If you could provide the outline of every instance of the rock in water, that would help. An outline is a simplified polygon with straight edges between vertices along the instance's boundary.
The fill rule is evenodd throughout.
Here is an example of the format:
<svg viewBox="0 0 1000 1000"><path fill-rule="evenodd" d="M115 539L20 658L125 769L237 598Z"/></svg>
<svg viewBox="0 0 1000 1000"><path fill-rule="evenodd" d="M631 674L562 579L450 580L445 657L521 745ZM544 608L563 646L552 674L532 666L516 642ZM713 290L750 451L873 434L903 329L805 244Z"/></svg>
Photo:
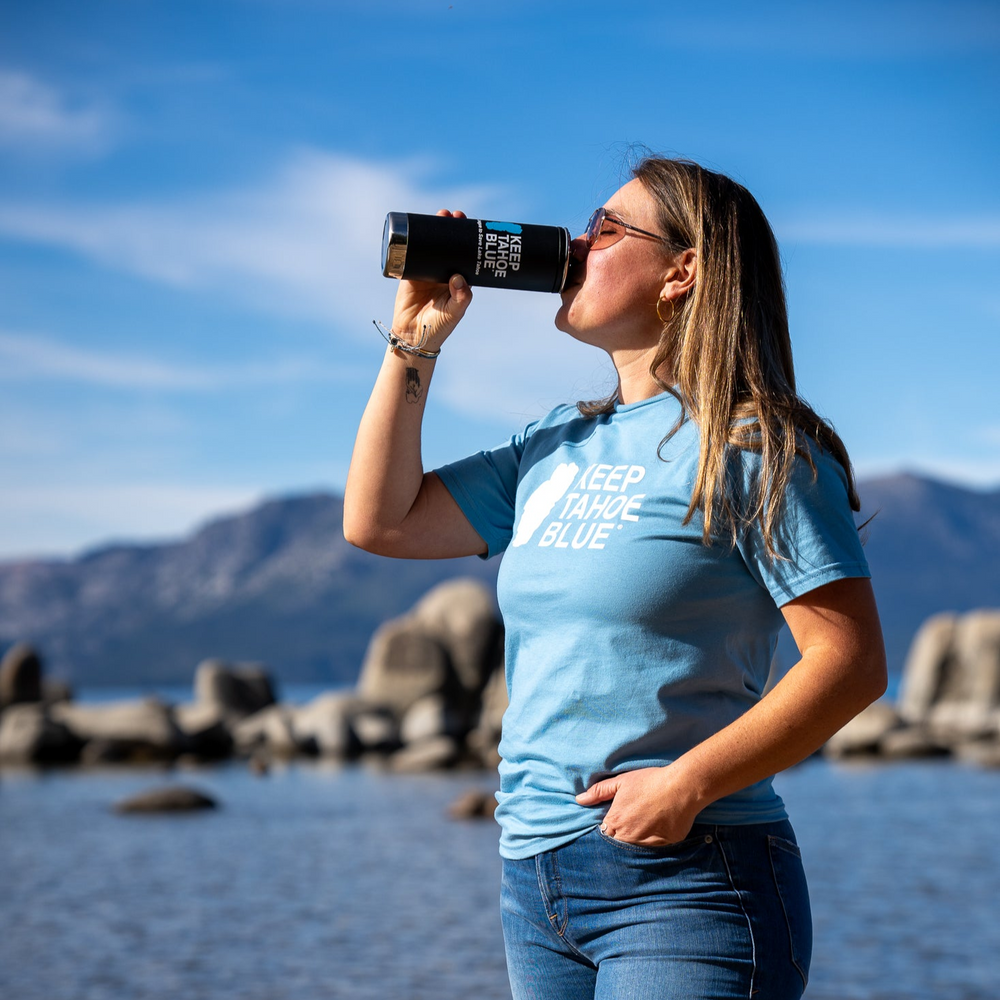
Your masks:
<svg viewBox="0 0 1000 1000"><path fill-rule="evenodd" d="M195 790L180 786L174 786L146 791L122 800L115 804L114 811L121 814L137 813L181 812L215 808L217 804L213 799Z"/></svg>
<svg viewBox="0 0 1000 1000"><path fill-rule="evenodd" d="M256 751L263 751L270 755L285 758L295 756L301 749L296 740L293 728L293 709L284 704L273 704L236 723L232 730L232 739L238 752L249 755Z"/></svg>
<svg viewBox="0 0 1000 1000"><path fill-rule="evenodd" d="M448 702L442 694L429 694L418 700L408 709L401 722L400 729L400 739L405 745L440 736L446 736L459 740L463 738L468 727L463 719Z"/></svg>
<svg viewBox="0 0 1000 1000"><path fill-rule="evenodd" d="M29 764L42 764L71 762L79 757L83 741L77 737L64 725L50 718L46 709L40 704L16 704L7 708L0 717L0 763Z"/></svg>
<svg viewBox="0 0 1000 1000"><path fill-rule="evenodd" d="M422 633L412 616L404 616L385 623L376 630L369 645L358 681L357 692L361 699L371 704L388 707L400 716L422 697L439 692L444 688L451 672L449 666L447 653L438 640Z"/></svg>
<svg viewBox="0 0 1000 1000"><path fill-rule="evenodd" d="M1000 760L1000 610L978 610L961 615L942 613L927 619L914 637L904 670L897 708L880 701L868 707L827 742L825 753L834 757L865 753L893 759L954 755L992 767Z"/></svg>
<svg viewBox="0 0 1000 1000"><path fill-rule="evenodd" d="M494 671L482 693L480 718L475 728L469 735L468 742L471 749L478 755L485 767L496 768L500 762L498 746L501 735L502 718L508 704L508 698L503 662Z"/></svg>
<svg viewBox="0 0 1000 1000"><path fill-rule="evenodd" d="M824 748L824 755L835 758L867 754L877 754L881 744L885 737L899 728L900 720L897 710L890 703L880 700L868 706L831 737Z"/></svg>
<svg viewBox="0 0 1000 1000"><path fill-rule="evenodd" d="M446 736L437 736L409 744L390 757L390 767L395 771L403 773L413 773L448 768L455 764L459 756L459 748L456 741Z"/></svg>
<svg viewBox="0 0 1000 1000"><path fill-rule="evenodd" d="M247 717L275 703L273 686L265 668L261 664L231 663L216 659L204 660L197 668L194 686L195 701L215 706L223 714L237 718Z"/></svg>
<svg viewBox="0 0 1000 1000"><path fill-rule="evenodd" d="M357 699L349 692L328 692L317 697L308 704L293 710L292 728L295 741L301 747L311 747L316 754L338 758L354 756L358 750L350 722L351 715L357 710Z"/></svg>
<svg viewBox="0 0 1000 1000"><path fill-rule="evenodd" d="M358 682L358 696L372 703L386 705L400 715L425 695L442 693L454 702L476 702L486 682L502 658L502 626L494 608L490 591L479 581L458 578L435 587L422 598L409 614L386 622L375 633L369 646Z"/></svg>
<svg viewBox="0 0 1000 1000"><path fill-rule="evenodd" d="M955 614L943 613L927 619L914 637L905 663L898 705L899 712L905 723L925 722L928 713L939 697L945 673L949 666L958 618Z"/></svg>
<svg viewBox="0 0 1000 1000"><path fill-rule="evenodd" d="M175 758L186 749L184 735L177 726L170 707L154 697L99 705L63 703L52 706L50 713L52 719L63 724L80 739L100 745L85 755L85 761L95 763L102 761L130 761L169 760Z"/></svg>
<svg viewBox="0 0 1000 1000"><path fill-rule="evenodd" d="M34 648L25 643L18 643L7 651L0 662L0 710L10 705L20 703L38 702L42 701L41 661Z"/></svg>
<svg viewBox="0 0 1000 1000"><path fill-rule="evenodd" d="M997 735L1000 728L1000 610L980 610L961 615L937 615L927 621L916 635L905 668L900 699L900 714L908 724L927 726L938 739L953 744Z"/></svg>
<svg viewBox="0 0 1000 1000"><path fill-rule="evenodd" d="M426 635L436 638L448 652L451 664L463 688L477 696L502 658L503 629L494 607L492 593L479 580L459 578L438 585L428 592L413 609L413 615Z"/></svg>
<svg viewBox="0 0 1000 1000"><path fill-rule="evenodd" d="M493 818L497 805L495 794L475 790L470 790L453 801L448 810L448 815L454 819Z"/></svg>

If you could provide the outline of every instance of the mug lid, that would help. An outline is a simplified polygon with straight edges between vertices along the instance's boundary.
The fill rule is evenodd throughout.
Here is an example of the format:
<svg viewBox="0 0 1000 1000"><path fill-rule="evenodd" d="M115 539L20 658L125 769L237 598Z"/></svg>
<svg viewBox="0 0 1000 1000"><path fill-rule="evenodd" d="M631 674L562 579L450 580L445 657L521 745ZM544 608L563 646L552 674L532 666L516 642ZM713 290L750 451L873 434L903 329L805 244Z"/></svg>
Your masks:
<svg viewBox="0 0 1000 1000"><path fill-rule="evenodd" d="M389 212L386 216L382 240L382 272L385 277L402 278L405 266L408 232L407 213L395 212Z"/></svg>

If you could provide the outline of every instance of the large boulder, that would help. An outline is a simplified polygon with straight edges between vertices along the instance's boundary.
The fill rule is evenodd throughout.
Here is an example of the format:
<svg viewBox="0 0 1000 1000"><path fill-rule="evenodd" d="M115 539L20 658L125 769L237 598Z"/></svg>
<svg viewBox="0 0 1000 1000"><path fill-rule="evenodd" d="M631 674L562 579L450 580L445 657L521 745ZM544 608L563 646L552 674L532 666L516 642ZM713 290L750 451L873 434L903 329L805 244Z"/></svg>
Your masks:
<svg viewBox="0 0 1000 1000"><path fill-rule="evenodd" d="M860 755L874 755L879 753L881 745L886 736L900 727L901 721L898 712L889 702L879 700L868 706L830 738L823 749L824 755L833 758L839 758Z"/></svg>
<svg viewBox="0 0 1000 1000"><path fill-rule="evenodd" d="M399 723L394 713L385 708L369 707L355 711L351 718L351 728L361 753L372 754L381 754L392 753L400 747L399 732Z"/></svg>
<svg viewBox="0 0 1000 1000"><path fill-rule="evenodd" d="M442 694L431 694L425 696L413 704L406 712L400 724L399 736L402 743L409 744L436 737L446 736L456 740L463 739L468 729L467 717L455 709Z"/></svg>
<svg viewBox="0 0 1000 1000"><path fill-rule="evenodd" d="M443 696L452 712L463 718L466 731L473 724L478 713L480 695L488 679L502 658L502 630L490 590L476 580L458 579L441 584L427 593L408 614L385 623L374 634L368 648L359 678L357 692L364 701L389 708L401 719L414 704L431 694Z"/></svg>
<svg viewBox="0 0 1000 1000"><path fill-rule="evenodd" d="M905 664L898 705L900 725L888 727L879 739L877 751L886 758L905 758L954 754L963 758L987 761L1000 756L1000 610L979 610L962 615L940 614L929 618L915 635ZM836 754L839 734L831 744ZM999 748L996 755L990 746Z"/></svg>
<svg viewBox="0 0 1000 1000"><path fill-rule="evenodd" d="M77 759L84 741L73 734L67 726L51 718L46 708L39 703L29 704L15 704L7 708L0 717L0 762L7 764L42 764L70 762Z"/></svg>
<svg viewBox="0 0 1000 1000"><path fill-rule="evenodd" d="M931 707L938 699L952 660L952 654L958 619L955 614L940 614L927 619L915 635L906 658L898 702L898 708L901 718L908 723L924 722Z"/></svg>
<svg viewBox="0 0 1000 1000"><path fill-rule="evenodd" d="M946 737L953 736L957 739L972 739L997 733L1000 716L1000 611L979 610L966 614L957 621L947 670L938 698L928 712L928 721L933 730Z"/></svg>
<svg viewBox="0 0 1000 1000"><path fill-rule="evenodd" d="M461 755L461 750L457 741L447 736L442 735L427 738L407 745L390 757L390 766L393 771L404 773L413 773L450 768L457 763Z"/></svg>
<svg viewBox="0 0 1000 1000"><path fill-rule="evenodd" d="M240 753L248 755L255 752L263 752L271 756L290 757L298 754L303 749L297 740L294 729L294 710L290 706L282 704L272 704L236 723L231 730L235 747Z"/></svg>
<svg viewBox="0 0 1000 1000"><path fill-rule="evenodd" d="M196 758L209 760L223 758L229 755L233 748L233 738L223 712L217 706L200 702L179 705L174 707L174 719L184 738L184 753L192 755Z"/></svg>
<svg viewBox="0 0 1000 1000"><path fill-rule="evenodd" d="M922 726L910 726L888 732L880 742L879 749L881 756L890 760L898 760L950 756L951 749L948 743L936 737L932 731Z"/></svg>
<svg viewBox="0 0 1000 1000"><path fill-rule="evenodd" d="M292 733L297 744L315 754L327 757L343 758L356 756L361 748L351 724L352 716L359 708L358 698L351 692L330 692L319 695L307 704L295 709L292 716Z"/></svg>
<svg viewBox="0 0 1000 1000"><path fill-rule="evenodd" d="M971 740L997 733L1000 726L1000 611L980 610L960 616L948 614L934 616L923 625L915 637L905 666L899 703L900 715L907 724L925 726L938 742L953 743Z"/></svg>
<svg viewBox="0 0 1000 1000"><path fill-rule="evenodd" d="M992 769L1000 769L1000 741L992 739L990 740L978 740L956 745L954 749L955 754L962 760Z"/></svg>
<svg viewBox="0 0 1000 1000"><path fill-rule="evenodd" d="M497 801L494 793L472 789L462 794L449 805L447 812L448 816L454 819L470 819L493 818L497 807Z"/></svg>
<svg viewBox="0 0 1000 1000"><path fill-rule="evenodd" d="M502 626L496 611L491 591L480 581L469 578L460 578L440 584L428 592L413 609L413 617L425 634L438 640L447 651L457 679L465 690L479 695L502 656Z"/></svg>
<svg viewBox="0 0 1000 1000"><path fill-rule="evenodd" d="M216 707L224 716L233 721L249 716L275 703L273 687L266 669L261 664L231 663L216 659L208 659L199 664L196 670L194 685L195 701Z"/></svg>
<svg viewBox="0 0 1000 1000"><path fill-rule="evenodd" d="M494 671L482 693L479 719L475 728L468 736L468 745L478 756L485 766L496 767L500 761L498 746L501 737L502 719L508 704L508 695L504 667L502 662Z"/></svg>
<svg viewBox="0 0 1000 1000"><path fill-rule="evenodd" d="M185 750L185 737L175 721L172 709L155 697L104 704L88 704L58 703L49 709L52 718L64 725L81 740L96 745L83 755L86 762L171 759Z"/></svg>
<svg viewBox="0 0 1000 1000"><path fill-rule="evenodd" d="M38 702L42 701L42 667L40 658L33 647L25 643L18 643L9 649L0 661L0 710L14 704Z"/></svg>
<svg viewBox="0 0 1000 1000"><path fill-rule="evenodd" d="M358 696L368 703L385 706L401 716L411 706L422 697L442 691L446 686L451 672L447 652L438 639L425 634L413 616L408 615L386 622L376 630L368 646L357 685Z"/></svg>

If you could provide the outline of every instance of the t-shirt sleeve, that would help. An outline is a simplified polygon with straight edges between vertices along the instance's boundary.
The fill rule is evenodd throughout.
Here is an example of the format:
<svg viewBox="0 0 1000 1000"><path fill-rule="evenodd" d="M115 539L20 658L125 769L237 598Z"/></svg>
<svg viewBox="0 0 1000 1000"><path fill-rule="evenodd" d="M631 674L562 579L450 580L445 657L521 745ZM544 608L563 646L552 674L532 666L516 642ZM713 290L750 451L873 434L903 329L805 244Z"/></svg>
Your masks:
<svg viewBox="0 0 1000 1000"><path fill-rule="evenodd" d="M515 515L515 499L521 460L526 440L535 424L531 425L504 444L434 470L451 494L469 521L489 547L482 558L489 558L505 550L511 540Z"/></svg>
<svg viewBox="0 0 1000 1000"><path fill-rule="evenodd" d="M784 558L768 558L760 525L756 521L740 533L737 546L751 574L770 594L778 607L825 584L839 579L871 577L849 501L846 472L834 457L814 447L812 454L816 467L815 477L805 458L796 459L785 495L781 528L777 538L777 549Z"/></svg>

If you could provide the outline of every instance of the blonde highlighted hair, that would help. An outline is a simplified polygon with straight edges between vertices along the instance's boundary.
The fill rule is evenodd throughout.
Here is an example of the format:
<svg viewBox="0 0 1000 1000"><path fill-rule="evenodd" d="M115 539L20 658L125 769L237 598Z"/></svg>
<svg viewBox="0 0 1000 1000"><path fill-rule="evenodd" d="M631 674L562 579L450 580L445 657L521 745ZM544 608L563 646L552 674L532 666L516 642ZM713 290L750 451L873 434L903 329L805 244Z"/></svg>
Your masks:
<svg viewBox="0 0 1000 1000"><path fill-rule="evenodd" d="M631 171L656 201L660 233L668 241L664 251L671 256L693 248L697 256L697 281L665 322L649 372L659 386L679 399L683 414L661 443L661 448L688 418L696 422L701 436L698 469L685 523L701 510L705 545L716 535L735 541L742 526L758 522L769 558L785 558L778 545L785 493L797 455L815 471L809 443L834 456L845 469L852 510L861 509L848 452L834 429L797 395L779 251L771 227L753 196L739 183L690 161L646 156ZM734 448L760 453L760 467L748 497L739 496L731 475ZM610 410L617 395L607 400L577 404L586 416Z"/></svg>

